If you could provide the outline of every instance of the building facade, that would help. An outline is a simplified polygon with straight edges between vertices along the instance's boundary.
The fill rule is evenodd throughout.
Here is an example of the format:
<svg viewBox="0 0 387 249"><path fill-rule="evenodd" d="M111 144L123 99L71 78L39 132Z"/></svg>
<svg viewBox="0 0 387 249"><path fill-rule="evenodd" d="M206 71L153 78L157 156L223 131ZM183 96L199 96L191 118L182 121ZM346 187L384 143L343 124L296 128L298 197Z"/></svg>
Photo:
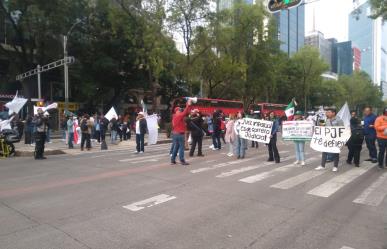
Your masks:
<svg viewBox="0 0 387 249"><path fill-rule="evenodd" d="M332 72L333 67L332 66L332 56L333 44L336 43L334 39L326 39L324 38L324 34L319 31L317 31L312 33L305 37L305 45L315 47L319 50L321 57L329 66L329 70Z"/></svg>
<svg viewBox="0 0 387 249"><path fill-rule="evenodd" d="M352 42L350 41L345 41L347 42L334 43L332 47L332 72L333 72L339 75L345 74L350 76L353 72L353 55Z"/></svg>
<svg viewBox="0 0 387 249"><path fill-rule="evenodd" d="M349 14L349 38L353 43L361 52L361 69L367 73L368 73L374 83L381 86L383 92L384 98L387 98L387 90L385 87L387 80L387 23L382 22L381 18L375 19L370 18L371 13L371 8L368 2L366 2Z"/></svg>

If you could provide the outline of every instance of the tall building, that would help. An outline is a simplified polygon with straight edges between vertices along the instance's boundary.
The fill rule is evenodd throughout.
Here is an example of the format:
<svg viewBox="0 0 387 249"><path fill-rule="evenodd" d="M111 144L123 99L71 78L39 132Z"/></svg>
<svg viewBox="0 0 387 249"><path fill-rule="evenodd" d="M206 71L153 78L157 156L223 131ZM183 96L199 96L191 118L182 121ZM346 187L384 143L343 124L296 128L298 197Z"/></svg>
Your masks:
<svg viewBox="0 0 387 249"><path fill-rule="evenodd" d="M329 65L330 71L332 71L332 56L333 44L337 42L333 39L326 39L324 38L324 34L319 31L316 31L312 33L305 37L305 45L316 47L319 51L322 59Z"/></svg>
<svg viewBox="0 0 387 249"><path fill-rule="evenodd" d="M347 42L334 43L332 46L332 72L333 72L339 75L345 74L350 76L353 72L353 66L354 62L353 53L352 42L350 41L345 41Z"/></svg>
<svg viewBox="0 0 387 249"><path fill-rule="evenodd" d="M375 84L382 86L384 98L387 98L387 89L383 87L383 86L387 85L387 23L382 22L381 18L375 19L370 18L371 12L371 8L368 2L366 2L353 11L349 16L349 38L353 43L361 52L361 70L367 72Z"/></svg>
<svg viewBox="0 0 387 249"><path fill-rule="evenodd" d="M282 51L286 52L289 56L297 51L304 46L305 28L305 8L303 4L299 6L288 10L283 10L279 12L273 14L277 20L278 30L278 38L281 43L280 47ZM262 3L266 5L268 0L217 0L217 10L220 11L226 9L232 8L235 3L240 2L244 2L248 4Z"/></svg>
<svg viewBox="0 0 387 249"><path fill-rule="evenodd" d="M300 6L286 10L283 10L274 14L277 20L278 30L278 36L281 43L280 47L282 51L286 52L289 56L297 51L304 46L305 28L305 5L300 5Z"/></svg>

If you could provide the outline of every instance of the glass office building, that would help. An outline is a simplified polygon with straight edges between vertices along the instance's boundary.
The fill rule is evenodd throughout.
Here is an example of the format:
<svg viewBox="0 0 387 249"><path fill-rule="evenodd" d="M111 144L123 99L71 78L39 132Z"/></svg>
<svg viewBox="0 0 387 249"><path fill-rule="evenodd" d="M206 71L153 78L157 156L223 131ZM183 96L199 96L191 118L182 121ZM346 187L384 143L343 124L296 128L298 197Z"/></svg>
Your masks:
<svg viewBox="0 0 387 249"><path fill-rule="evenodd" d="M353 11L349 16L349 39L354 43L352 44L361 50L361 70L367 72L375 84L381 85L385 99L387 97L387 88L382 86L387 85L387 23L382 22L381 18L375 19L370 19L371 11L370 5L366 2Z"/></svg>
<svg viewBox="0 0 387 249"><path fill-rule="evenodd" d="M352 42L350 41L345 41L347 42L342 42L333 44L332 47L332 72L333 72L339 75L344 74L351 75L353 72L353 60L354 62L353 53Z"/></svg>
<svg viewBox="0 0 387 249"><path fill-rule="evenodd" d="M282 51L283 51L290 55L298 51L302 47L304 46L305 28L305 8L304 4L299 6L288 10L283 10L274 14L277 20L278 30L278 36L281 43L280 47Z"/></svg>

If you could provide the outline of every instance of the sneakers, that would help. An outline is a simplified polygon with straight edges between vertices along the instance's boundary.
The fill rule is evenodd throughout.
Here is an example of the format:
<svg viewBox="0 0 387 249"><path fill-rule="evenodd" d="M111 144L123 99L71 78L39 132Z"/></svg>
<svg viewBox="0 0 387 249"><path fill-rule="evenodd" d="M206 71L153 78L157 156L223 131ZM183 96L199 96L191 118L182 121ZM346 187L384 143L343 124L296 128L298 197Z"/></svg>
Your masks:
<svg viewBox="0 0 387 249"><path fill-rule="evenodd" d="M227 156L232 157L233 155L233 153L228 153Z"/></svg>
<svg viewBox="0 0 387 249"><path fill-rule="evenodd" d="M180 163L182 164L181 165L185 166L189 165L189 163L185 161L184 161Z"/></svg>
<svg viewBox="0 0 387 249"><path fill-rule="evenodd" d="M210 145L209 148L212 149L214 148L214 145Z"/></svg>
<svg viewBox="0 0 387 249"><path fill-rule="evenodd" d="M141 154L142 154L145 152L143 151L138 152Z"/></svg>
<svg viewBox="0 0 387 249"><path fill-rule="evenodd" d="M300 160L299 162L298 160L294 162L295 165L300 164Z"/></svg>
<svg viewBox="0 0 387 249"><path fill-rule="evenodd" d="M321 166L319 166L314 169L316 170L325 170L325 167Z"/></svg>
<svg viewBox="0 0 387 249"><path fill-rule="evenodd" d="M219 150L218 148L214 148L213 146L212 150L214 151Z"/></svg>
<svg viewBox="0 0 387 249"><path fill-rule="evenodd" d="M305 166L306 165L305 161L301 161L300 165L301 163L301 166Z"/></svg>
<svg viewBox="0 0 387 249"><path fill-rule="evenodd" d="M333 167L332 170L332 172L337 172L338 170L338 168L337 167Z"/></svg>

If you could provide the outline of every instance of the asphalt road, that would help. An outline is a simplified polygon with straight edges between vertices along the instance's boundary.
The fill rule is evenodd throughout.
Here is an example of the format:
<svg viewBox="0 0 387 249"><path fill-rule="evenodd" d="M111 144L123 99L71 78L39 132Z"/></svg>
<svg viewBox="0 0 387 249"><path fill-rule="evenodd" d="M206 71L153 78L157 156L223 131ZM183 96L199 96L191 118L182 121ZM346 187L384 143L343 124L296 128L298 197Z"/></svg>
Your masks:
<svg viewBox="0 0 387 249"><path fill-rule="evenodd" d="M0 249L57 249L88 248L113 249L117 248L144 249L232 249L253 248L270 249L387 249L387 170L379 170L369 162L363 162L359 169L343 164L337 173L331 172L331 164L324 172L316 172L313 168L319 165L320 154L308 149L308 166L294 166L294 145L279 143L282 164L277 165L267 162L267 148L261 144L259 150L248 148L246 159L242 160L227 157L225 147L220 151L210 151L206 145L205 157L188 159L190 166L169 165L169 144L147 147L143 155L134 155L132 151L97 151L76 155L52 156L43 161L36 161L29 158L15 158L0 161Z"/></svg>

